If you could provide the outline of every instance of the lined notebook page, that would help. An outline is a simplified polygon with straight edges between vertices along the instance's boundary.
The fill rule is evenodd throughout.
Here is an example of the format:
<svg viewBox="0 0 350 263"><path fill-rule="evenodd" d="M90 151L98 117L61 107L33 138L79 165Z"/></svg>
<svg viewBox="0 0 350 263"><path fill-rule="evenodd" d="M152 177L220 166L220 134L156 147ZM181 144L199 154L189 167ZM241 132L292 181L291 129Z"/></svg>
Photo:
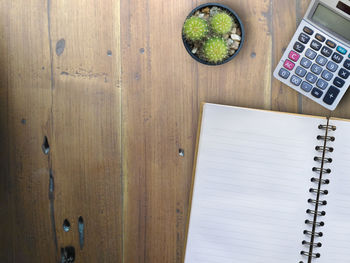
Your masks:
<svg viewBox="0 0 350 263"><path fill-rule="evenodd" d="M316 137L319 133L318 126L321 123L325 124L325 119L233 107L211 104L204 104L196 169L185 259L185 263L289 263L295 263L305 259L300 254L301 249L305 249L301 243L304 238L303 231L305 229L306 209L311 207L306 200L311 197L308 189L314 185L309 181L313 175L312 168L314 164Z"/></svg>
<svg viewBox="0 0 350 263"><path fill-rule="evenodd" d="M323 197L327 201L327 205L322 208L326 211L326 215L322 219L325 223L324 227L320 230L324 233L323 237L319 239L322 243L322 247L316 250L321 254L321 258L316 261L322 263L336 262L337 263L346 263L350 262L350 142L349 138L350 132L350 122L346 121L330 120L330 124L337 126L337 130L329 134L335 137L335 141L327 143L327 145L334 147L334 152L326 154L334 160L331 164L325 166L331 168L331 173L324 178L329 178L330 184L323 187L329 191L329 194Z"/></svg>

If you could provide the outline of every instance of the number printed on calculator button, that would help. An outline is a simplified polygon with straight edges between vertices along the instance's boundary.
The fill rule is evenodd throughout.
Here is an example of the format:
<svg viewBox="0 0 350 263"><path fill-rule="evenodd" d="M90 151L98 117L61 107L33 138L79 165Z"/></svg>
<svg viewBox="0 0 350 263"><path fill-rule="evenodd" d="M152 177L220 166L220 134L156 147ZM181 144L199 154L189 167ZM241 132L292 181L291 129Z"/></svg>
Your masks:
<svg viewBox="0 0 350 263"><path fill-rule="evenodd" d="M312 62L309 60L305 58L301 58L303 59L300 61L300 63L303 67L308 68L311 66Z"/></svg>
<svg viewBox="0 0 350 263"><path fill-rule="evenodd" d="M342 88L344 86L345 82L344 80L338 77L336 77L333 82L334 85L340 88Z"/></svg>
<svg viewBox="0 0 350 263"><path fill-rule="evenodd" d="M309 48L308 48L305 53L305 56L311 59L312 60L316 57L317 53Z"/></svg>
<svg viewBox="0 0 350 263"><path fill-rule="evenodd" d="M307 71L303 68L299 66L298 66L295 71L295 72L298 76L303 77L306 75Z"/></svg>
<svg viewBox="0 0 350 263"><path fill-rule="evenodd" d="M321 51L322 54L327 57L330 57L333 52L331 49L325 46L324 46Z"/></svg>
<svg viewBox="0 0 350 263"><path fill-rule="evenodd" d="M340 69L338 74L341 78L346 79L349 77L350 73L350 72L342 68L343 69Z"/></svg>
<svg viewBox="0 0 350 263"><path fill-rule="evenodd" d="M309 72L306 76L306 80L312 84L314 84L317 80L318 78L313 74Z"/></svg>
<svg viewBox="0 0 350 263"><path fill-rule="evenodd" d="M322 96L323 92L317 88L313 88L312 92L311 93L314 97L319 98Z"/></svg>
<svg viewBox="0 0 350 263"><path fill-rule="evenodd" d="M303 43L306 44L309 42L310 38L309 36L303 33L302 32L299 36L298 40Z"/></svg>
<svg viewBox="0 0 350 263"><path fill-rule="evenodd" d="M333 78L333 74L326 70L325 69L322 73L322 75L321 75L323 79L327 80L328 81L329 81Z"/></svg>
<svg viewBox="0 0 350 263"><path fill-rule="evenodd" d="M302 53L305 48L305 46L299 42L296 42L293 47L294 49L295 50L300 53Z"/></svg>
<svg viewBox="0 0 350 263"><path fill-rule="evenodd" d="M303 80L295 75L294 75L290 78L290 82L295 85L298 86L301 84L302 81Z"/></svg>
<svg viewBox="0 0 350 263"><path fill-rule="evenodd" d="M328 84L327 82L321 79L319 79L316 84L316 86L323 90L327 88Z"/></svg>
<svg viewBox="0 0 350 263"><path fill-rule="evenodd" d="M340 91L340 90L333 86L331 86L328 90L323 99L324 102L329 105L332 105L338 95Z"/></svg>
<svg viewBox="0 0 350 263"><path fill-rule="evenodd" d="M332 60L337 63L341 63L343 59L343 56L337 53L333 53Z"/></svg>
<svg viewBox="0 0 350 263"><path fill-rule="evenodd" d="M338 65L331 61L329 61L327 65L327 69L331 71L331 72L335 72L338 68Z"/></svg>
<svg viewBox="0 0 350 263"><path fill-rule="evenodd" d="M310 45L311 47L312 48L317 51L321 49L322 44L319 42L315 40L313 40Z"/></svg>
<svg viewBox="0 0 350 263"><path fill-rule="evenodd" d="M305 81L303 81L301 86L301 90L302 89L307 92L309 92L313 87L313 86Z"/></svg>
<svg viewBox="0 0 350 263"><path fill-rule="evenodd" d="M322 67L318 66L317 64L313 64L311 68L311 71L317 75L319 75L322 71Z"/></svg>
<svg viewBox="0 0 350 263"><path fill-rule="evenodd" d="M279 72L279 76L285 79L287 79L289 77L290 73L289 71L283 68L281 68Z"/></svg>
<svg viewBox="0 0 350 263"><path fill-rule="evenodd" d="M318 55L316 59L316 61L319 65L324 66L327 62L328 60L324 57L320 55Z"/></svg>

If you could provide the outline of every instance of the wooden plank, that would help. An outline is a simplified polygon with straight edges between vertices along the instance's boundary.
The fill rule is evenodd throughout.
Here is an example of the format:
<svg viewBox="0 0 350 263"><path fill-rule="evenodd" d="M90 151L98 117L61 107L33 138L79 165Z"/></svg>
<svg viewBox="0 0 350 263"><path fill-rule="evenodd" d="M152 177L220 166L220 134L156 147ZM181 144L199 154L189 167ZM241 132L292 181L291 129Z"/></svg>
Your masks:
<svg viewBox="0 0 350 263"><path fill-rule="evenodd" d="M271 105L271 59L272 41L271 34L267 33L270 21L266 18L270 8L270 2L255 2L239 1L234 3L225 2L236 10L243 20L248 31L246 44L240 54L230 63L217 67L210 67L198 64L186 52L181 41L181 28L185 18L192 9L202 2L181 0L171 4L154 0L144 1L121 1L122 38L123 120L123 169L125 177L125 188L124 203L125 211L124 262L181 262L183 253L193 159L200 101L225 103L270 109ZM184 157L178 155L179 148L184 149ZM257 64L263 70L256 70Z"/></svg>
<svg viewBox="0 0 350 263"><path fill-rule="evenodd" d="M2 161L1 178L1 199L6 198L8 203L7 211L1 210L1 218L2 234L0 262L55 262L55 251L54 232L50 218L49 197L49 166L48 157L42 151L41 146L45 135L50 136L49 122L51 107L50 65L47 16L47 6L41 1L33 0L31 1L2 1L0 5L0 72L1 76L0 95L1 99L0 136L1 147L5 146L0 157Z"/></svg>
<svg viewBox="0 0 350 263"><path fill-rule="evenodd" d="M197 66L198 70L198 102L205 101L241 106L267 109L271 109L271 78L272 58L271 13L271 3L268 1L260 1L252 2L243 0L234 2L230 1L223 2L236 11L241 18L246 29L246 36L244 45L240 53L231 62L221 66L214 67L210 67L199 64L188 58L186 60Z"/></svg>
<svg viewBox="0 0 350 263"><path fill-rule="evenodd" d="M52 1L49 9L50 21L49 27L50 31L53 81L52 86L53 93L52 110L52 127L53 133L50 139L53 175L55 183L55 215L58 244L58 250L72 245L75 249L76 262L122 262L122 210L121 145L120 116L121 112L120 95L120 61L119 24L119 2L111 0L101 1L85 1ZM83 248L80 247L78 228L78 219L82 215L85 227ZM70 222L71 228L70 232L64 232L62 226L65 219Z"/></svg>
<svg viewBox="0 0 350 263"><path fill-rule="evenodd" d="M273 67L271 75L280 60L296 30L297 8L296 1L284 0L272 0L272 10L271 15L272 23L273 51L272 55ZM276 110L296 113L301 111L300 107L301 97L296 91L283 84L272 76L272 109Z"/></svg>

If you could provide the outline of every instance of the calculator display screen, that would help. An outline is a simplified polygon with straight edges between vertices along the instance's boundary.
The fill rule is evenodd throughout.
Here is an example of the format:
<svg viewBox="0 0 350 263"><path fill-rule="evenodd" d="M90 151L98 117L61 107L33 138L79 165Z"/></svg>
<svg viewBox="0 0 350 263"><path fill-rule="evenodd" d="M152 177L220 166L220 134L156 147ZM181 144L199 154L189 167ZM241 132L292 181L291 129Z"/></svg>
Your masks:
<svg viewBox="0 0 350 263"><path fill-rule="evenodd" d="M350 41L350 21L333 11L320 4L319 4L314 13L312 17L312 20L319 24L323 25L324 26L330 30L342 36L349 41Z"/></svg>

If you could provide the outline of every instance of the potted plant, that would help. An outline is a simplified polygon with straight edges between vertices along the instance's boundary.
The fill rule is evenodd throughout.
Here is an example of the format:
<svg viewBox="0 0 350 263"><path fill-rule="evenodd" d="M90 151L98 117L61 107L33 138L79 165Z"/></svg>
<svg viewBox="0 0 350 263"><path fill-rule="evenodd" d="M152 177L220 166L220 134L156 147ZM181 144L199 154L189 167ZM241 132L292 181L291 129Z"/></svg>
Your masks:
<svg viewBox="0 0 350 263"><path fill-rule="evenodd" d="M244 41L244 27L238 15L230 8L221 4L213 3L209 3L198 6L190 13L183 24L182 37L184 45L189 54L196 60L207 65L218 65L223 64L231 60L239 53Z"/></svg>

